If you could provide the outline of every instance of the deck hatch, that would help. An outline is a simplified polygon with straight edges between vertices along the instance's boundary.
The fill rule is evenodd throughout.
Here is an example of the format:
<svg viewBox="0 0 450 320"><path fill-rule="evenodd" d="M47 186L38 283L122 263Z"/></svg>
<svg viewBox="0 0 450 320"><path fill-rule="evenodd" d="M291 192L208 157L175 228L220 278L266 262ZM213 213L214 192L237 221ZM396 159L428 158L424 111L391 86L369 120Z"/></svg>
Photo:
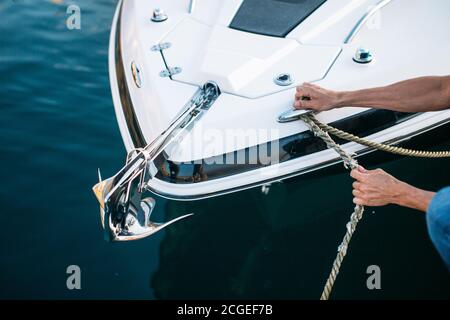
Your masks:
<svg viewBox="0 0 450 320"><path fill-rule="evenodd" d="M263 35L278 37L284 37L322 5L327 0L244 0L235 16L230 24L230 28Z"/></svg>

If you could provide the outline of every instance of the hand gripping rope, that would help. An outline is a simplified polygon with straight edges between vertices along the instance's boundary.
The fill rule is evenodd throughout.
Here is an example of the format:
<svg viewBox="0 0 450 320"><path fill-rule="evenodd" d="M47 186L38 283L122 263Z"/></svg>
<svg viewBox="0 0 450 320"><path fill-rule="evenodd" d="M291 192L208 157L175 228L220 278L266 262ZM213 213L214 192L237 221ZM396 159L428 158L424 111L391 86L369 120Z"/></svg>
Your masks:
<svg viewBox="0 0 450 320"><path fill-rule="evenodd" d="M358 162L338 144L331 138L329 134L334 135L342 139L354 142L379 150L399 155L426 158L443 158L450 157L450 151L438 151L434 152L426 151L411 150L370 141L356 136L320 122L311 112L300 116L300 119L305 122L316 136L320 138L326 143L327 147L336 151L342 159L346 168L350 170L358 168ZM353 212L350 217L350 221L346 225L346 233L341 244L338 248L338 253L333 263L331 272L327 280L320 299L323 300L328 300L341 267L341 265L346 255L348 246L359 221L363 218L364 206L356 205Z"/></svg>

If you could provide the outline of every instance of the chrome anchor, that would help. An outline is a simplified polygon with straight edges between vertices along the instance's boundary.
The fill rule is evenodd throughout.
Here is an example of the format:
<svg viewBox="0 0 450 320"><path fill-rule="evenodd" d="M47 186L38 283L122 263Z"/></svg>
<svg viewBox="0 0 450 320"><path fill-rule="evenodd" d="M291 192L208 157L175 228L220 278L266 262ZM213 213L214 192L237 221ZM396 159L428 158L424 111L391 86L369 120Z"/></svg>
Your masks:
<svg viewBox="0 0 450 320"><path fill-rule="evenodd" d="M100 169L98 173L99 182L93 187L93 191L100 205L100 213L101 223L104 230L104 236L106 241L126 241L142 239L151 235L180 220L193 215L189 214L181 216L165 223L152 222L150 218L156 204L155 198L143 197L148 181L153 178L149 169L151 164L162 151L195 124L195 120L202 116L211 106L220 94L218 86L212 82L208 82L202 87L196 93L166 130L146 147L133 150L127 155L125 166L114 176L105 180L101 178Z"/></svg>
<svg viewBox="0 0 450 320"><path fill-rule="evenodd" d="M155 198L150 197L142 198L145 191L145 184L144 180L147 174L148 167L147 162L149 160L148 153L141 152L134 158L114 177L102 181L99 170L99 183L94 186L93 190L100 204L100 214L102 226L105 231L104 235L106 241L128 241L141 239L157 232L171 224L179 220L189 217L194 214L184 215L165 223L152 222L150 218L156 204Z"/></svg>

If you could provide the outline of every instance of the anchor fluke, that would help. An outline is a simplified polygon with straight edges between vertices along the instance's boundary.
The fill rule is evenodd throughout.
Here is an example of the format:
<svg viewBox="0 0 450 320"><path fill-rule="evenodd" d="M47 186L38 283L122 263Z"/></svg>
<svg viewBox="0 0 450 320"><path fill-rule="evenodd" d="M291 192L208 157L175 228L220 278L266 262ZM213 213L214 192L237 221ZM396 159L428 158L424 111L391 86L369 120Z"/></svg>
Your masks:
<svg viewBox="0 0 450 320"><path fill-rule="evenodd" d="M163 223L153 222L150 218L153 211L156 205L155 199L148 197L148 198L142 199L140 203L140 208L130 207L131 214L128 215L125 226L116 236L115 241L128 241L141 239L149 236L178 221L193 215L194 214L187 214Z"/></svg>
<svg viewBox="0 0 450 320"><path fill-rule="evenodd" d="M100 207L100 216L103 229L104 228L105 228L104 218L105 214L105 197L111 189L112 187L112 179L102 180L101 176L100 169L98 169L98 174L99 182L95 185L92 188L95 195L99 203Z"/></svg>
<svg viewBox="0 0 450 320"><path fill-rule="evenodd" d="M143 181L143 176L146 172L140 168L145 164L145 156L139 160L139 155L129 163L115 176L106 180L102 180L99 174L99 181L93 188L94 193L100 205L100 215L106 241L124 241L137 240L151 235L159 231L173 223L192 215L193 214L184 215L164 223L160 223L151 221L151 215L156 205L156 201L152 197L142 198L143 190L138 187Z"/></svg>

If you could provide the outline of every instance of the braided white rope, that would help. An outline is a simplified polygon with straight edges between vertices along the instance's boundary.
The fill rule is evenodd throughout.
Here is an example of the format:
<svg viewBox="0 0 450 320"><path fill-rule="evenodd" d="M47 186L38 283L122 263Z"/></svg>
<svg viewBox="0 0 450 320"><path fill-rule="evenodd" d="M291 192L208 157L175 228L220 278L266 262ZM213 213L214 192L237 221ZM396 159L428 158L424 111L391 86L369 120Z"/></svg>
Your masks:
<svg viewBox="0 0 450 320"><path fill-rule="evenodd" d="M450 151L430 151L414 150L388 145L381 143L374 142L364 138L359 137L344 131L338 129L331 126L327 124L322 123L311 114L308 119L315 123L315 125L323 131L336 136L340 138L345 140L350 141L382 151L394 154L405 156L417 157L424 158L450 158Z"/></svg>
<svg viewBox="0 0 450 320"><path fill-rule="evenodd" d="M338 252L332 266L332 269L325 285L320 300L328 300L331 294L333 287L338 275L343 261L346 255L349 244L359 222L362 219L364 211L364 207L356 204L354 211L351 215L350 220L346 226L347 228L346 233L341 244L338 248ZM301 118L311 129L316 136L320 138L326 143L328 148L335 150L344 161L344 166L348 169L356 169L358 166L358 162L330 137L328 133L321 129L316 123L317 119L311 114L305 114Z"/></svg>

